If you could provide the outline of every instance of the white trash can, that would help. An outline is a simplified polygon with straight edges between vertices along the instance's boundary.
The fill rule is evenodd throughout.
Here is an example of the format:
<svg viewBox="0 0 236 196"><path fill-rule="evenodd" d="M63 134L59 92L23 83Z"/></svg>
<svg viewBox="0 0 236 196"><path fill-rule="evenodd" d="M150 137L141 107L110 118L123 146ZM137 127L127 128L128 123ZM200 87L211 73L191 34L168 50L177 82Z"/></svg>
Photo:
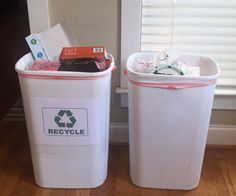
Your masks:
<svg viewBox="0 0 236 196"><path fill-rule="evenodd" d="M198 77L160 75L140 73L134 72L134 67L139 58L148 60L153 57L154 53L137 53L130 56L127 62L127 69L129 100L129 125L130 159L130 173L132 182L138 186L151 188L188 190L196 187L199 183L207 136L213 101L216 80L219 74L219 70L218 66L214 61L207 57L191 56L181 56L182 61L192 66L200 66L200 76Z"/></svg>
<svg viewBox="0 0 236 196"><path fill-rule="evenodd" d="M34 171L36 182L40 187L57 188L91 188L99 186L105 181L107 174L108 148L109 126L110 102L110 93L111 73L114 67L114 61L111 55L112 62L110 67L105 71L93 73L54 71L29 71L24 68L34 62L31 54L27 54L20 59L16 64L16 69L19 78L25 113Z"/></svg>

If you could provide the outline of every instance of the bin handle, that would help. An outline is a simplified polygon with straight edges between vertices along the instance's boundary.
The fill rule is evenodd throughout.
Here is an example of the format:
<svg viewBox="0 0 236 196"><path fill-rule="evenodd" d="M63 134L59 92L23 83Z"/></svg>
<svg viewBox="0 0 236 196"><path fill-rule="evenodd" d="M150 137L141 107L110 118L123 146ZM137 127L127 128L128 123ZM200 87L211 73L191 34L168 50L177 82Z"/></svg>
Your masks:
<svg viewBox="0 0 236 196"><path fill-rule="evenodd" d="M204 82L190 82L172 83L162 83L154 82L156 83L148 82L141 82L135 81L127 77L130 82L138 86L149 87L160 88L165 89L176 90L189 88L206 87L204 86L214 85L216 84L216 80L212 80Z"/></svg>

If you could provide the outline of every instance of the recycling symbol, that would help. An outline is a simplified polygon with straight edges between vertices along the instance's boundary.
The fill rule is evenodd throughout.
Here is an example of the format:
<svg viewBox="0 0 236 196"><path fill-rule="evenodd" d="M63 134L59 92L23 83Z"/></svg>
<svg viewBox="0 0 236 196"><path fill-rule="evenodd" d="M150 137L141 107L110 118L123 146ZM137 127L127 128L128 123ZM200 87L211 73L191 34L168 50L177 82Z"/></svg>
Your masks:
<svg viewBox="0 0 236 196"><path fill-rule="evenodd" d="M69 110L60 110L57 115L58 116L55 116L54 120L59 127L62 128L66 128L64 127L71 128L74 126L74 125L76 121L75 117L74 117L72 112ZM66 116L68 120L66 121L64 120L65 118Z"/></svg>

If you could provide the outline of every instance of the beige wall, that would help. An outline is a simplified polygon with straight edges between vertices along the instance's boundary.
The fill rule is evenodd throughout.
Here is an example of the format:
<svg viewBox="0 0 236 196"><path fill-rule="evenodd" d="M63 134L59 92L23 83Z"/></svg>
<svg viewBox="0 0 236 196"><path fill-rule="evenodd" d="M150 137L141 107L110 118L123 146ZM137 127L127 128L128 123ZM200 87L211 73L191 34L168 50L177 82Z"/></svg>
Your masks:
<svg viewBox="0 0 236 196"><path fill-rule="evenodd" d="M209 123L214 124L219 124L232 125L236 125L236 111L228 110L213 110L211 118L211 122Z"/></svg>
<svg viewBox="0 0 236 196"><path fill-rule="evenodd" d="M120 0L66 0L67 4L65 6L65 0L49 0L50 20L50 25L54 25L61 21L65 21L72 25L73 30L76 34L81 45L91 45L100 44L105 45L108 51L112 53L115 58L116 62L119 68L120 50ZM113 73L112 85L111 106L111 122L128 122L128 108L120 108L120 95L115 93L115 89L120 83L120 73L119 69ZM236 111L215 110L212 114L211 124L223 124L236 125Z"/></svg>

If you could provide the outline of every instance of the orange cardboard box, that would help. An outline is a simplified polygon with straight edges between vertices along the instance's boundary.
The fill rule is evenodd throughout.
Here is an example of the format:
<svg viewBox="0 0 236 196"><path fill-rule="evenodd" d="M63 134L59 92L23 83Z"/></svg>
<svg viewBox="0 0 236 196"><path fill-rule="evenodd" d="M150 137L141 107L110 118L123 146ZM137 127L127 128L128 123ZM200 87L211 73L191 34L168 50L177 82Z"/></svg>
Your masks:
<svg viewBox="0 0 236 196"><path fill-rule="evenodd" d="M104 46L83 46L81 47L65 47L63 48L60 56L60 60L72 59L85 58L105 58L106 56L106 52Z"/></svg>

